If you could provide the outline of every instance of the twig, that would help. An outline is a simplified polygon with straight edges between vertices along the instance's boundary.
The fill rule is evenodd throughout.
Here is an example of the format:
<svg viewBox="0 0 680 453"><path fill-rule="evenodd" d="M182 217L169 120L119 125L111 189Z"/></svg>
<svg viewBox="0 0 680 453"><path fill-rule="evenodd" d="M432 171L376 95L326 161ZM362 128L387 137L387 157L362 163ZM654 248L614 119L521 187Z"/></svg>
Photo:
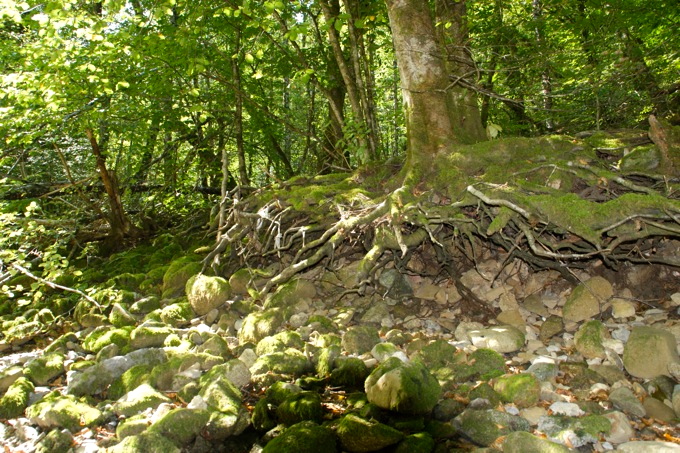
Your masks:
<svg viewBox="0 0 680 453"><path fill-rule="evenodd" d="M59 289L64 291L71 292L77 294L81 296L93 304L99 309L101 310L102 308L97 301L80 290L68 287L51 282L43 278L37 276L33 274L27 269L13 262L11 266L23 274L53 289Z"/></svg>

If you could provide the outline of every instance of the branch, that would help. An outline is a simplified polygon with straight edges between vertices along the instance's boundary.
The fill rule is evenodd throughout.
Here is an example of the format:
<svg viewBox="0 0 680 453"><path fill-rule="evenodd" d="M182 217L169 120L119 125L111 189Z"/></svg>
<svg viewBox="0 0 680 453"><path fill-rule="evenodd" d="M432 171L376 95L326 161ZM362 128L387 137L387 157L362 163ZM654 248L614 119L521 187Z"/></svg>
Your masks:
<svg viewBox="0 0 680 453"><path fill-rule="evenodd" d="M33 274L27 269L15 263L14 262L11 266L23 274L53 289L59 289L65 291L74 293L80 295L101 310L102 308L97 301L80 290L68 287L54 283Z"/></svg>

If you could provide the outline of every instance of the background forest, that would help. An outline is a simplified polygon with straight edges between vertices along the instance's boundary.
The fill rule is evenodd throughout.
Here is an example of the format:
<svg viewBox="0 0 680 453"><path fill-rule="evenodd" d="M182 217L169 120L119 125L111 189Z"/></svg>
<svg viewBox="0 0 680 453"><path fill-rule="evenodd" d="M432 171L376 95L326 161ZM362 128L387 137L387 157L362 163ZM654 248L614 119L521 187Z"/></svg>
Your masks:
<svg viewBox="0 0 680 453"><path fill-rule="evenodd" d="M636 439L680 442L672 424L680 417L680 359L676 348L680 219L680 8L675 1L616 0L310 0L290 1L190 0L0 1L0 443L42 451L68 451L73 446L114 451L286 451L334 451L338 442L346 451L454 451L492 445L511 431L522 432L502 447L508 452L523 452L527 442L557 442L561 448L609 448ZM550 368L533 367L540 354L554 358ZM400 389L385 391L382 376L396 370L391 382ZM367 425L376 432L354 434Z"/></svg>

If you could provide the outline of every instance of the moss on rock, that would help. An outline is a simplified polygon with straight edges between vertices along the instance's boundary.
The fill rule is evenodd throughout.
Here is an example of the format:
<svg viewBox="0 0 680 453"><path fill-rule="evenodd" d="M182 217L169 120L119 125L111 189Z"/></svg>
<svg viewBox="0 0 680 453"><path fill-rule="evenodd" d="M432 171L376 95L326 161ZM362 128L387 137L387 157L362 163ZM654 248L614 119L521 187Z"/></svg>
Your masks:
<svg viewBox="0 0 680 453"><path fill-rule="evenodd" d="M10 387L0 400L0 419L7 419L19 417L23 413L27 406L30 393L34 390L34 386L32 382L25 377L18 377Z"/></svg>
<svg viewBox="0 0 680 453"><path fill-rule="evenodd" d="M290 427L277 437L266 444L262 453L332 453L337 452L337 441L331 430L309 421L304 421Z"/></svg>
<svg viewBox="0 0 680 453"><path fill-rule="evenodd" d="M529 407L534 405L538 402L540 395L540 383L535 375L530 373L525 373L521 374L513 374L502 376L496 379L493 386L495 391L499 394L502 400L507 403L512 403L521 408Z"/></svg>
<svg viewBox="0 0 680 453"><path fill-rule="evenodd" d="M64 373L64 364L65 356L59 352L54 352L50 353L47 353L28 362L24 369L24 373L35 385L45 385L51 380Z"/></svg>

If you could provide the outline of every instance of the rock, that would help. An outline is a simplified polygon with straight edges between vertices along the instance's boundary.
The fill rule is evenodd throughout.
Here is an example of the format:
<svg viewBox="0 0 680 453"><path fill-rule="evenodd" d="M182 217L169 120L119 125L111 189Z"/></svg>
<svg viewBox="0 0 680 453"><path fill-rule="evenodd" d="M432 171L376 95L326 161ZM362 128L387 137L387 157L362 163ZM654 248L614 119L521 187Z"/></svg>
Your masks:
<svg viewBox="0 0 680 453"><path fill-rule="evenodd" d="M605 348L603 345L604 340L608 337L608 332L606 326L600 321L594 319L583 324L576 333L574 337L574 343L576 350L582 354L586 359L597 358L602 358L606 357Z"/></svg>
<svg viewBox="0 0 680 453"><path fill-rule="evenodd" d="M172 401L164 395L160 393L148 384L144 383L134 389L126 394L113 404L113 410L118 416L130 417L148 408L155 407L162 403L169 403Z"/></svg>
<svg viewBox="0 0 680 453"><path fill-rule="evenodd" d="M275 352L282 352L289 348L294 348L299 350L303 349L305 344L298 332L284 331L271 336L266 337L259 341L256 347L255 351L258 356Z"/></svg>
<svg viewBox="0 0 680 453"><path fill-rule="evenodd" d="M379 301L376 303L371 305L364 313L361 317L361 322L382 325L384 320L389 320L391 317L391 313L389 308L384 301Z"/></svg>
<svg viewBox="0 0 680 453"><path fill-rule="evenodd" d="M380 342L380 339L378 331L375 327L369 326L351 326L342 337L342 347L348 354L357 354L359 355L371 351L374 346Z"/></svg>
<svg viewBox="0 0 680 453"><path fill-rule="evenodd" d="M520 410L520 414L519 415L526 419L532 426L537 426L542 416L547 416L548 414L547 410L539 406L535 406Z"/></svg>
<svg viewBox="0 0 680 453"><path fill-rule="evenodd" d="M364 383L370 372L363 360L352 357L338 357L335 362L336 366L331 373L330 380L331 384L334 386L363 389Z"/></svg>
<svg viewBox="0 0 680 453"><path fill-rule="evenodd" d="M469 337L468 332L483 329L484 325L480 323L476 322L467 322L463 321L459 323L454 332L454 336L456 340L461 341L469 341Z"/></svg>
<svg viewBox="0 0 680 453"><path fill-rule="evenodd" d="M136 349L162 347L166 338L173 333L173 329L166 327L161 327L145 325L141 325L134 329L130 334L130 344L131 348Z"/></svg>
<svg viewBox="0 0 680 453"><path fill-rule="evenodd" d="M83 340L82 345L83 349L97 354L101 349L110 344L115 344L122 348L128 346L130 339L130 332L132 331L132 327L112 328L108 327L101 327L94 330Z"/></svg>
<svg viewBox="0 0 680 453"><path fill-rule="evenodd" d="M336 433L343 448L350 452L369 452L376 451L395 444L403 439L404 435L399 431L389 426L374 420L369 421L354 415L348 414L342 418L338 424Z"/></svg>
<svg viewBox="0 0 680 453"><path fill-rule="evenodd" d="M318 393L309 391L304 391L292 395L287 398L277 407L276 415L279 422L288 426L293 425L306 420L318 423L322 421L323 414L321 398Z"/></svg>
<svg viewBox="0 0 680 453"><path fill-rule="evenodd" d="M3 396L0 400L0 419L9 419L21 416L28 405L29 397L30 393L34 391L34 384L25 377L19 377L11 384Z"/></svg>
<svg viewBox="0 0 680 453"><path fill-rule="evenodd" d="M269 373L282 374L299 377L305 373L311 368L311 364L305 355L301 352L295 349L290 348L283 352L276 352L258 357L254 364L250 369L251 375L261 375Z"/></svg>
<svg viewBox="0 0 680 453"><path fill-rule="evenodd" d="M81 371L71 375L67 386L67 392L77 396L90 395L97 393L103 390L126 371L136 365L144 364L153 366L164 362L168 359L163 349L149 348L151 349L140 349L132 352L124 356L119 356L105 360Z"/></svg>
<svg viewBox="0 0 680 453"><path fill-rule="evenodd" d="M272 308L258 312L253 312L246 316L238 333L239 343L244 344L250 342L257 343L265 337L273 335L284 322L284 311L280 308Z"/></svg>
<svg viewBox="0 0 680 453"><path fill-rule="evenodd" d="M435 442L431 435L425 432L422 432L414 434L408 436L402 440L394 451L394 453L429 453L433 451L435 444Z"/></svg>
<svg viewBox="0 0 680 453"><path fill-rule="evenodd" d="M670 407L655 398L651 397L646 397L643 402L643 406L646 412L646 417L651 417L657 420L661 421L665 423L672 423L676 419L676 415L674 410Z"/></svg>
<svg viewBox="0 0 680 453"><path fill-rule="evenodd" d="M276 291L268 295L263 305L265 309L276 307L286 308L287 307L291 307L302 301L308 301L316 296L316 289L313 283L306 280L298 279L294 279L278 287Z"/></svg>
<svg viewBox="0 0 680 453"><path fill-rule="evenodd" d="M173 327L180 327L189 324L194 315L191 305L187 302L183 302L179 303L175 303L167 305L160 310L160 317L163 323L167 324Z"/></svg>
<svg viewBox="0 0 680 453"><path fill-rule="evenodd" d="M573 448L579 448L589 444L597 442L601 433L608 434L611 428L611 423L607 418L597 415L588 415L584 417L574 417L553 415L540 418L537 429L547 435L550 440L567 445Z"/></svg>
<svg viewBox="0 0 680 453"><path fill-rule="evenodd" d="M478 330L474 330L467 332L468 337L474 346L481 348L488 348L500 353L507 353L514 352L522 348L525 343L525 334L520 330L513 326L505 325L507 326L495 326Z"/></svg>
<svg viewBox="0 0 680 453"><path fill-rule="evenodd" d="M91 426L101 421L102 413L97 409L81 401L70 395L62 395L56 391L49 394L39 401L26 409L26 416L34 423L46 430L53 428L65 428L74 433L80 431L83 426Z"/></svg>
<svg viewBox="0 0 680 453"><path fill-rule="evenodd" d="M626 371L634 377L650 379L660 375L670 376L669 365L675 363L680 363L680 357L678 356L675 336L671 333L662 329L645 326L638 326L633 328L624 349L623 361Z"/></svg>
<svg viewBox="0 0 680 453"><path fill-rule="evenodd" d="M387 342L383 343L378 343L371 349L371 354L378 362L382 362L389 358L394 356L400 358L403 362L408 360L405 353L398 348L394 344Z"/></svg>
<svg viewBox="0 0 680 453"><path fill-rule="evenodd" d="M279 436L268 442L261 453L334 453L338 451L336 438L331 430L309 421L304 421L288 428L282 432Z"/></svg>
<svg viewBox="0 0 680 453"><path fill-rule="evenodd" d="M619 444L627 442L635 436L635 431L632 427L630 421L624 413L616 411L603 414L611 423L611 429L609 433L605 435L605 440L613 444Z"/></svg>
<svg viewBox="0 0 680 453"><path fill-rule="evenodd" d="M550 381L557 377L559 370L558 366L554 362L538 361L532 364L526 371L535 375L539 381L543 382L546 381Z"/></svg>
<svg viewBox="0 0 680 453"><path fill-rule="evenodd" d="M250 424L250 417L248 412L242 403L242 397L241 393L229 380L222 376L218 375L202 387L198 395L207 405L212 411L208 422L205 427L206 436L218 440L241 434Z"/></svg>
<svg viewBox="0 0 680 453"><path fill-rule="evenodd" d="M192 308L198 316L202 316L225 303L231 297L231 289L229 283L224 279L220 277L213 277L202 274L198 274L190 278L186 284L186 292L187 298Z"/></svg>
<svg viewBox="0 0 680 453"><path fill-rule="evenodd" d="M579 322L590 319L600 313L600 303L608 300L613 294L613 289L610 283L602 277L596 276L578 285L572 292L565 303L563 310L563 316L564 320L574 322Z"/></svg>
<svg viewBox="0 0 680 453"><path fill-rule="evenodd" d="M7 390L16 380L24 375L24 371L23 367L19 366L10 366L2 371L0 374L0 394L4 394Z"/></svg>
<svg viewBox="0 0 680 453"><path fill-rule="evenodd" d="M546 342L551 338L564 330L564 323L561 317L555 315L551 315L542 323L540 327L539 338L541 341Z"/></svg>
<svg viewBox="0 0 680 453"><path fill-rule="evenodd" d="M494 390L499 394L502 400L507 403L512 403L521 408L529 407L535 405L539 399L541 391L541 386L539 381L534 374L528 373L513 374L502 376L496 379L493 385Z"/></svg>
<svg viewBox="0 0 680 453"><path fill-rule="evenodd" d="M36 445L35 453L67 453L71 448L74 441L73 435L66 429L58 430L60 429L54 429L45 435Z"/></svg>
<svg viewBox="0 0 680 453"><path fill-rule="evenodd" d="M175 408L162 416L157 420L148 428L148 432L158 434L171 440L177 446L181 448L188 445L198 436L209 420L211 414L207 410L183 408Z"/></svg>
<svg viewBox="0 0 680 453"><path fill-rule="evenodd" d="M523 328L526 324L524 318L518 309L503 311L497 316L497 320L499 324L504 325L511 325L519 328Z"/></svg>
<svg viewBox="0 0 680 453"><path fill-rule="evenodd" d="M328 377L333 370L335 361L341 354L341 347L335 343L322 348L317 357L317 362L315 367L317 375L322 378Z"/></svg>
<svg viewBox="0 0 680 453"><path fill-rule="evenodd" d="M537 294L531 294L524 299L522 306L524 308L528 311L536 314L542 317L548 317L549 313L546 307L543 302L542 298Z"/></svg>
<svg viewBox="0 0 680 453"><path fill-rule="evenodd" d="M618 298L614 298L611 300L612 308L612 317L615 319L627 318L635 316L636 310L635 304L631 301L624 299Z"/></svg>
<svg viewBox="0 0 680 453"><path fill-rule="evenodd" d="M35 385L45 385L54 378L64 373L64 362L65 356L61 353L57 352L53 352L41 356L30 361L26 365L24 369L24 373Z"/></svg>
<svg viewBox="0 0 680 453"><path fill-rule="evenodd" d="M585 413L578 405L574 403L564 402L555 402L550 405L549 410L558 415L564 415L572 417L576 417L585 415Z"/></svg>
<svg viewBox="0 0 680 453"><path fill-rule="evenodd" d="M408 280L403 273L400 272L396 269L389 269L382 272L379 278L379 282L387 291L386 296L392 299L399 300L413 296L413 290Z"/></svg>
<svg viewBox="0 0 680 453"><path fill-rule="evenodd" d="M114 303L109 314L109 322L116 327L133 326L136 324L137 320L134 316L119 303Z"/></svg>
<svg viewBox="0 0 680 453"><path fill-rule="evenodd" d="M655 441L634 441L632 442L627 442L619 445L615 451L622 453L676 453L680 452L680 446L677 444L669 442Z"/></svg>
<svg viewBox="0 0 680 453"><path fill-rule="evenodd" d="M613 404L617 408L628 414L638 417L643 417L647 414L645 408L630 389L626 387L620 387L609 393L609 399Z"/></svg>
<svg viewBox="0 0 680 453"><path fill-rule="evenodd" d="M528 421L521 417L492 409L484 410L476 410L466 409L464 412L454 419L453 424L460 432L477 444L484 446L488 446L501 436L505 436L514 431L530 431L531 427Z"/></svg>
<svg viewBox="0 0 680 453"><path fill-rule="evenodd" d="M514 431L507 435L502 445L502 449L503 453L569 453L571 450L565 446L534 435L524 431Z"/></svg>
<svg viewBox="0 0 680 453"><path fill-rule="evenodd" d="M680 417L680 384L674 386L674 388L672 398L672 402L673 408L677 416Z"/></svg>
<svg viewBox="0 0 680 453"><path fill-rule="evenodd" d="M127 437L118 444L105 450L106 453L128 453L133 452L156 453L180 453L180 449L175 446L171 440L164 436L153 432L144 432L140 434Z"/></svg>
<svg viewBox="0 0 680 453"><path fill-rule="evenodd" d="M438 402L441 392L441 388L436 378L420 363L415 361L406 363L397 358L392 357L381 364L370 374L365 383L365 390L369 401L379 407L400 413L409 414L422 414L430 412Z"/></svg>

